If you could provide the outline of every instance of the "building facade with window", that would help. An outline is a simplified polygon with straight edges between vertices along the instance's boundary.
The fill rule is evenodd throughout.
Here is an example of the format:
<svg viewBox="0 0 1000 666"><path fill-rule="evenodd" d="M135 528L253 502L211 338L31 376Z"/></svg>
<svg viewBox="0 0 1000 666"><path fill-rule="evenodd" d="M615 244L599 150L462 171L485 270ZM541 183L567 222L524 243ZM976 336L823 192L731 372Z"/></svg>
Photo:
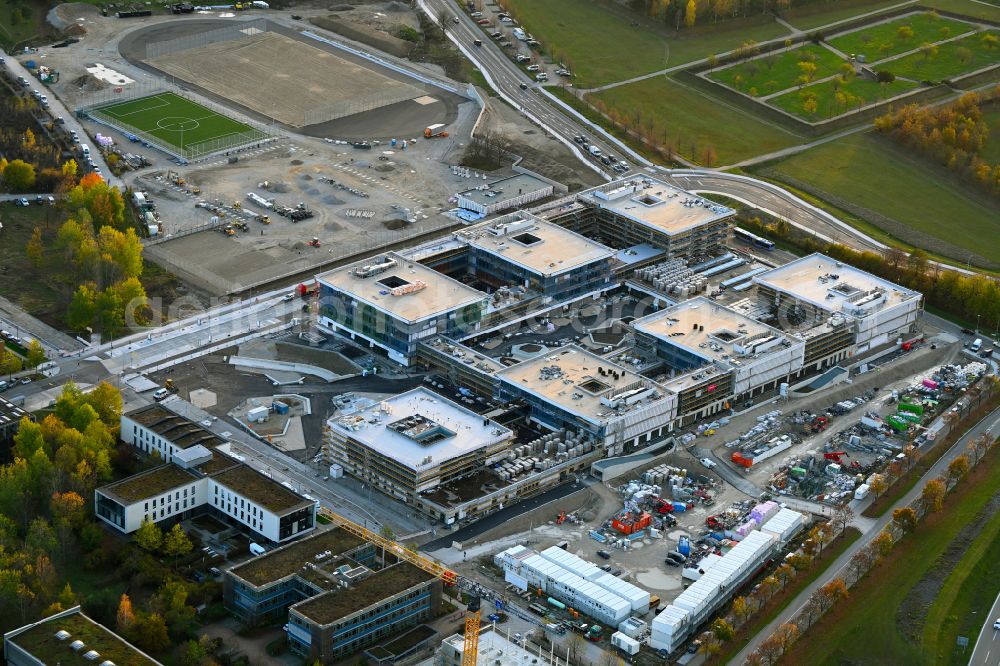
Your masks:
<svg viewBox="0 0 1000 666"><path fill-rule="evenodd" d="M170 462L95 490L95 512L97 517L126 534L134 532L147 520L155 523L174 522L205 513L213 514L228 524L237 526L254 538L269 543L283 543L312 531L315 527L316 502L302 496L227 454L228 443L201 426L171 413L160 405L153 405L122 416L122 433L130 432L132 445L148 456L153 450ZM181 436L181 443L165 438L171 434ZM144 423L153 423L154 427L140 426Z"/></svg>

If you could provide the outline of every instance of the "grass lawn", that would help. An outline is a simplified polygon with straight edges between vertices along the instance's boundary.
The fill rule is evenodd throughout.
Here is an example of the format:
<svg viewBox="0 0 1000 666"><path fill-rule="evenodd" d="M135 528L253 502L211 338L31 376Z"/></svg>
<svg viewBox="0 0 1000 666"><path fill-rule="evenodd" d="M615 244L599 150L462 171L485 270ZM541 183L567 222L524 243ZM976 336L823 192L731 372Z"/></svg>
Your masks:
<svg viewBox="0 0 1000 666"><path fill-rule="evenodd" d="M970 24L926 12L919 14L905 16L866 28L828 39L830 45L846 54L865 54L869 63L915 49L925 42L935 42L967 32L974 29ZM898 35L898 31L905 26L909 26L913 32L912 38L904 39Z"/></svg>
<svg viewBox="0 0 1000 666"><path fill-rule="evenodd" d="M21 308L52 325L60 327L59 320L63 314L59 294L44 282L37 279L35 270L26 257L25 249L35 226L41 226L44 233L53 233L65 221L66 215L59 207L31 205L27 207L17 207L11 202L1 202L0 207L0 221L3 225L2 240L0 244L0 267L4 268L0 276L0 294L18 304Z"/></svg>
<svg viewBox="0 0 1000 666"><path fill-rule="evenodd" d="M746 646L750 639L758 633L788 606L797 597L801 590L807 587L822 575L827 569L847 548L861 537L861 533L856 528L850 527L833 541L827 545L806 573L795 578L789 585L769 601L765 607L744 627L739 630L735 639L724 644L722 652L718 655L716 663L725 663Z"/></svg>
<svg viewBox="0 0 1000 666"><path fill-rule="evenodd" d="M899 4L898 0L882 0L878 2L872 2L868 0L846 0L836 3L813 3L787 10L781 13L781 17L800 30L813 30L834 23L845 21L859 15L866 14L893 7Z"/></svg>
<svg viewBox="0 0 1000 666"><path fill-rule="evenodd" d="M991 164L1000 164L1000 104L993 104L993 105L981 107L983 111L983 118L989 128L989 134L986 142L980 151L980 156L986 161Z"/></svg>
<svg viewBox="0 0 1000 666"><path fill-rule="evenodd" d="M21 45L43 36L44 26L39 23L44 23L47 6L43 3L27 1L0 0L0 50L10 53L15 45ZM14 16L19 9L18 18L15 24Z"/></svg>
<svg viewBox="0 0 1000 666"><path fill-rule="evenodd" d="M896 96L918 87L919 83L898 79L890 84L884 85L870 79L855 77L846 83L837 78L831 79L810 85L769 99L767 103L775 106L804 119L814 121L836 117L865 105ZM815 113L808 113L804 107L806 100L811 95L815 95L817 106ZM843 106L835 96L838 91L843 91L854 99Z"/></svg>
<svg viewBox="0 0 1000 666"><path fill-rule="evenodd" d="M748 92L754 87L759 95L766 95L793 87L802 75L802 71L799 66L799 62L809 62L817 66L812 79L824 78L838 72L839 68L845 61L828 49L812 44L806 44L797 48L767 55L714 71L709 76L714 80L742 92Z"/></svg>
<svg viewBox="0 0 1000 666"><path fill-rule="evenodd" d="M149 135L183 152L187 152L192 146L214 140L224 140L228 137L246 133L263 134L244 123L231 119L201 105L172 93L161 93L156 95L112 104L95 109L92 113L105 115L133 128L138 133Z"/></svg>
<svg viewBox="0 0 1000 666"><path fill-rule="evenodd" d="M789 31L772 19L748 21L736 20L717 25L708 24L684 31L676 37L673 30L612 3L599 0L509 0L507 5L527 31L540 41L543 47L556 60L564 61L575 74L574 82L578 87L589 88L623 80L699 59L736 48L747 40L764 41L785 35Z"/></svg>
<svg viewBox="0 0 1000 666"><path fill-rule="evenodd" d="M957 649L957 635L969 637L970 652L983 625L986 611L990 609L995 598L996 581L1000 579L1000 513L991 519L982 532L969 546L965 554L946 581L929 611L924 629L923 642L927 653L935 658L936 664L966 665L970 653Z"/></svg>
<svg viewBox="0 0 1000 666"><path fill-rule="evenodd" d="M889 141L870 134L855 134L828 143L790 157L773 165L773 171L786 174L815 188L817 195L821 197L826 193L884 215L932 236L944 239L953 245L973 251L995 262L1000 262L1000 244L983 242L996 234L996 204L960 186L931 164L897 147Z"/></svg>
<svg viewBox="0 0 1000 666"><path fill-rule="evenodd" d="M1000 37L1000 31L988 31L936 46L939 52L927 58L919 52L882 65L898 76L918 80L939 81L977 70L1000 62L1000 45L988 49L983 43L983 38L987 33ZM960 53L964 55L965 61L959 57Z"/></svg>
<svg viewBox="0 0 1000 666"><path fill-rule="evenodd" d="M809 664L813 666L838 666L847 662L855 666L936 663L932 655L928 655L921 642L908 640L897 628L897 613L907 596L925 574L933 570L936 561L951 545L956 536L987 504L1000 486L1000 454L996 450L946 499L943 511L929 517L910 535L900 542L886 560L850 591L850 597L839 604L820 622L804 634L792 651L783 657L781 664Z"/></svg>
<svg viewBox="0 0 1000 666"><path fill-rule="evenodd" d="M922 0L921 4L928 7L958 13L973 19L979 19L1000 20L1000 4L995 0L991 0L987 5L986 0Z"/></svg>
<svg viewBox="0 0 1000 666"><path fill-rule="evenodd" d="M588 96L601 100L611 109L616 109L627 118L634 118L634 113L639 112L641 126L650 120L654 123L658 138L666 134L667 140L678 147L677 153L699 162L706 145L713 145L717 154L717 165L728 164L802 143L802 138L788 131L760 120L748 112L729 105L726 101L709 97L665 77L655 78L614 88Z"/></svg>

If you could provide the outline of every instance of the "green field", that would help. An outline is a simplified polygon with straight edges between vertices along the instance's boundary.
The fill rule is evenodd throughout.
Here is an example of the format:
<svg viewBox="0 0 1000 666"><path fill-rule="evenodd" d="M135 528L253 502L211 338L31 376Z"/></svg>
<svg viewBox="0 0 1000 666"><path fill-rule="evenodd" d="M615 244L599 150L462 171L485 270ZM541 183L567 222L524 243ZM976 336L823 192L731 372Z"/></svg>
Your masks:
<svg viewBox="0 0 1000 666"><path fill-rule="evenodd" d="M986 161L991 164L1000 164L1000 104L993 104L995 105L982 107L983 114L983 118L989 128L989 133L986 141L980 151L980 156Z"/></svg>
<svg viewBox="0 0 1000 666"><path fill-rule="evenodd" d="M855 110L861 106L896 96L918 87L919 83L900 79L885 85L873 80L855 77L845 83L837 77L771 98L766 102L808 121L816 121L834 117ZM810 95L814 95L817 103L815 112L810 113L805 107L805 103ZM850 96L842 101L837 96L838 90Z"/></svg>
<svg viewBox="0 0 1000 666"><path fill-rule="evenodd" d="M898 0L881 0L875 3L868 0L849 0L830 4L824 3L814 3L792 8L781 13L781 17L800 30L811 30L835 23L844 21L863 14L867 14L890 8L899 4Z"/></svg>
<svg viewBox="0 0 1000 666"><path fill-rule="evenodd" d="M923 0L921 4L928 7L960 14L971 19L984 19L996 21L1000 20L1000 4L993 0L988 5L985 0Z"/></svg>
<svg viewBox="0 0 1000 666"><path fill-rule="evenodd" d="M696 60L737 47L747 40L765 41L787 34L787 30L771 18L764 22L736 20L721 25L709 25L681 31L679 37L661 23L654 23L643 16L600 0L509 0L507 6L524 28L540 41L544 49L557 61L565 62L575 74L574 84L581 88L589 88L627 79Z"/></svg>
<svg viewBox="0 0 1000 666"><path fill-rule="evenodd" d="M965 665L968 661L968 652L963 653L957 646L957 635L969 637L970 651L982 627L985 612L991 607L995 597L996 581L1000 579L1000 514L996 514L982 532L968 547L966 553L945 582L929 611L924 630L923 643L929 655L933 655L939 664Z"/></svg>
<svg viewBox="0 0 1000 666"><path fill-rule="evenodd" d="M846 54L865 54L868 62L873 62L919 48L925 42L933 43L968 32L975 29L970 24L938 16L932 13L923 13L903 17L828 39L830 45ZM904 26L909 26L913 32L913 36L907 39L900 37L897 32Z"/></svg>
<svg viewBox="0 0 1000 666"><path fill-rule="evenodd" d="M224 116L203 106L172 93L161 93L150 96L100 107L91 111L91 115L108 117L133 129L135 133L152 137L186 155L209 152L218 149L234 148L247 143L263 139L266 135L246 124Z"/></svg>
<svg viewBox="0 0 1000 666"><path fill-rule="evenodd" d="M766 95L790 88L796 85L803 72L799 65L800 62L809 62L817 67L810 80L817 80L837 73L840 67L845 61L828 49L812 44L806 44L796 48L765 55L745 62L719 69L711 73L709 78L742 92L748 92L755 88L757 95Z"/></svg>
<svg viewBox="0 0 1000 666"><path fill-rule="evenodd" d="M599 99L612 109L628 109L630 123L639 114L641 127L652 121L659 141L666 135L667 141L677 146L677 153L699 162L706 145L714 146L717 156L716 165L731 164L757 155L764 154L802 143L802 138L782 128L766 123L749 112L732 106L721 100L707 96L665 77L656 77L644 81L617 87L588 96L588 99Z"/></svg>
<svg viewBox="0 0 1000 666"><path fill-rule="evenodd" d="M779 176L784 174L809 186L816 195L835 204L837 199L848 201L953 245L977 253L994 262L1000 262L1000 243L983 241L996 238L997 216L995 202L957 184L953 177L925 160L897 147L890 140L869 134L854 134L808 150L774 164L771 169ZM893 233L905 241L905 235Z"/></svg>
<svg viewBox="0 0 1000 666"><path fill-rule="evenodd" d="M1000 32L988 31L968 36L948 43L937 45L937 53L926 56L918 52L887 63L882 66L898 76L918 80L940 81L1000 63L1000 45L989 49L983 42L984 37L988 34L1000 37Z"/></svg>
<svg viewBox="0 0 1000 666"><path fill-rule="evenodd" d="M809 664L813 666L838 666L849 663L855 666L881 666L891 664L929 664L940 663L921 641L908 639L899 630L897 614L908 595L925 575L935 570L936 562L952 544L960 532L989 502L1000 486L1000 462L995 451L983 464L989 467L963 481L964 485L947 497L943 511L930 517L911 535L898 544L888 558L850 591L850 597L836 606L829 615L803 635L791 652L783 657L781 664ZM982 586L989 590L990 605L996 594L996 579L982 578ZM958 582L949 577L939 595ZM995 520L988 523L980 534L987 533ZM951 573L962 576L960 564Z"/></svg>

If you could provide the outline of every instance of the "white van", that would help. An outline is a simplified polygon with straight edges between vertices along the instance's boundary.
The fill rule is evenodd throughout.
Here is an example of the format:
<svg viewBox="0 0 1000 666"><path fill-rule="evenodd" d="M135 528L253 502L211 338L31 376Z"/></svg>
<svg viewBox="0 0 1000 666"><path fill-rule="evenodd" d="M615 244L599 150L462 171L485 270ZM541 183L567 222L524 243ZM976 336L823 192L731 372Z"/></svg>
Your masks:
<svg viewBox="0 0 1000 666"><path fill-rule="evenodd" d="M81 150L83 155L88 158L90 157L90 149L88 145L84 144L81 145Z"/></svg>
<svg viewBox="0 0 1000 666"><path fill-rule="evenodd" d="M972 352L977 352L981 349L983 342L981 338L976 338L972 344L970 348Z"/></svg>

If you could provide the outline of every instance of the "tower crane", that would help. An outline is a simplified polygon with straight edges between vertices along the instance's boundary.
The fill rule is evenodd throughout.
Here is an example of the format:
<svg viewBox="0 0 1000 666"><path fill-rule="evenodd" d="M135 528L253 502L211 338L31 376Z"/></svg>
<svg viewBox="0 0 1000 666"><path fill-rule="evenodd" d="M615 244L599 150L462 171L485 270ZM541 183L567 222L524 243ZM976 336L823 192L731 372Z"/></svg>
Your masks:
<svg viewBox="0 0 1000 666"><path fill-rule="evenodd" d="M443 584L450 587L457 585L460 580L457 573L428 558L405 547L399 543L370 530L340 515L325 507L321 507L318 513L329 520L335 525L382 549L442 580ZM466 609L462 666L477 666L481 600L478 595L471 598Z"/></svg>

